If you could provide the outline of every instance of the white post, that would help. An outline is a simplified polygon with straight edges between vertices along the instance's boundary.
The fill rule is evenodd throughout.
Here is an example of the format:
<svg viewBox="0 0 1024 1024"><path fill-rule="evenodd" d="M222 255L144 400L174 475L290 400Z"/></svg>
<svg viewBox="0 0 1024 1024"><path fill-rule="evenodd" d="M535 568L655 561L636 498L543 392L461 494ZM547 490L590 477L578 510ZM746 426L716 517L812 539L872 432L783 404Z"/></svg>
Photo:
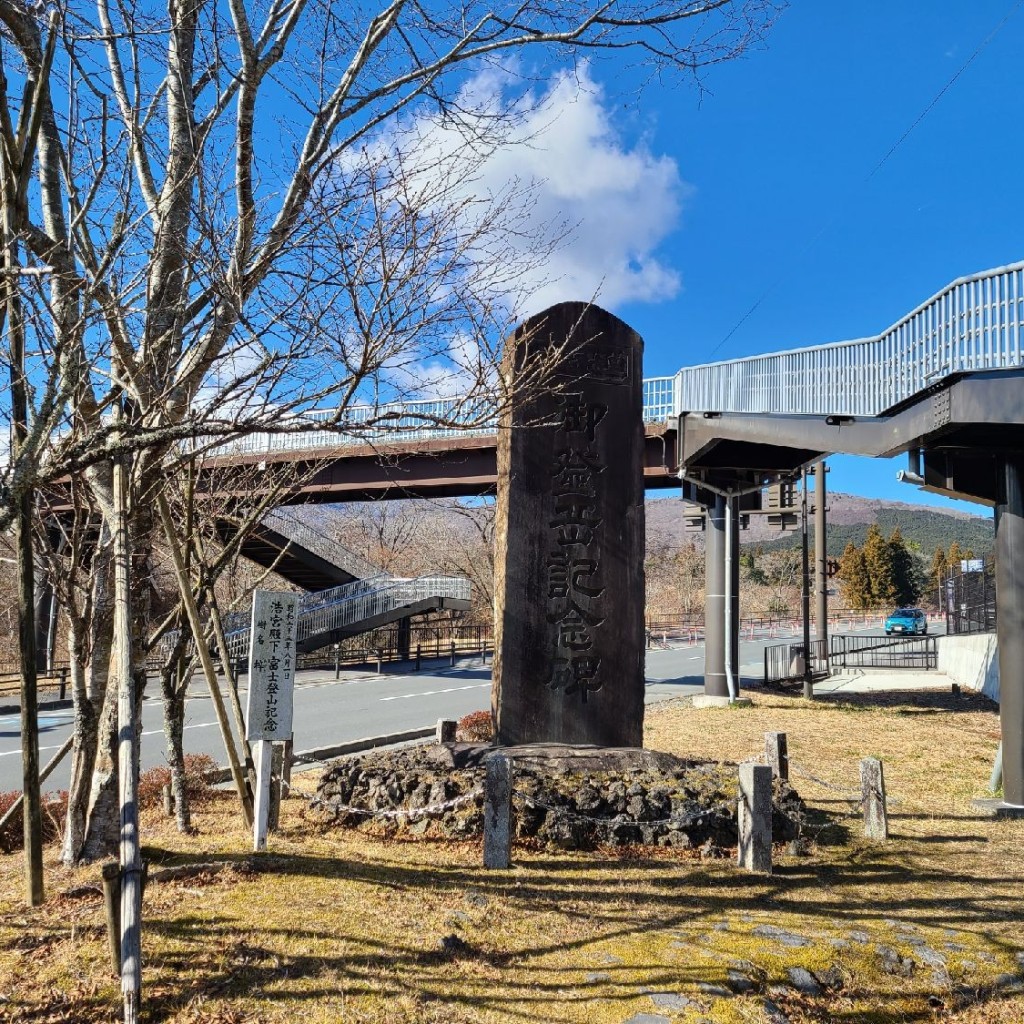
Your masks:
<svg viewBox="0 0 1024 1024"><path fill-rule="evenodd" d="M272 744L269 740L258 740L253 743L253 752L257 778L255 798L253 834L253 852L261 852L266 849L268 829L271 778Z"/></svg>
<svg viewBox="0 0 1024 1024"><path fill-rule="evenodd" d="M732 640L733 632L733 605L732 582L733 563L732 556L732 542L733 532L736 526L732 512L732 493L730 492L725 501L725 654L724 659L727 688L730 702L735 702L739 696L732 656L733 650Z"/></svg>

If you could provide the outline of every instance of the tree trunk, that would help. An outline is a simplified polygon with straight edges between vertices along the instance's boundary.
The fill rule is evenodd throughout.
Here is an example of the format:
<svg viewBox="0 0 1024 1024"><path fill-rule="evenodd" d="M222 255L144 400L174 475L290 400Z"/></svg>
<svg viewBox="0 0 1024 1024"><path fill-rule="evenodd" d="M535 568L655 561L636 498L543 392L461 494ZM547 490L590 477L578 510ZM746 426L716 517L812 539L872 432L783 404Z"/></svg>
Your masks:
<svg viewBox="0 0 1024 1024"><path fill-rule="evenodd" d="M92 573L91 615L88 622L70 622L72 636L71 666L75 721L75 736L62 860L69 867L81 861L116 851L116 846L109 846L109 828L117 828L116 799L111 809L109 800L116 797L116 771L111 798L102 795L108 786L114 740L108 735L105 742L100 741L101 729L117 729L110 719L117 705L106 706L112 636L112 613L109 532L102 526L93 559ZM95 806L101 813L114 814L113 820L104 830L108 835L107 840L87 842L91 832ZM107 768L104 776L98 779L94 776L103 746L107 751Z"/></svg>
<svg viewBox="0 0 1024 1024"><path fill-rule="evenodd" d="M171 776L171 786L175 804L177 829L183 833L191 832L191 819L185 772L183 742L185 691L178 688L179 661L161 671L161 688L162 692L164 725Z"/></svg>
<svg viewBox="0 0 1024 1024"><path fill-rule="evenodd" d="M90 787L95 758L98 732L98 713L86 693L83 648L81 637L81 623L78 628L72 627L70 658L70 672L75 721L67 811L62 851L62 862L67 866L75 866L85 840Z"/></svg>

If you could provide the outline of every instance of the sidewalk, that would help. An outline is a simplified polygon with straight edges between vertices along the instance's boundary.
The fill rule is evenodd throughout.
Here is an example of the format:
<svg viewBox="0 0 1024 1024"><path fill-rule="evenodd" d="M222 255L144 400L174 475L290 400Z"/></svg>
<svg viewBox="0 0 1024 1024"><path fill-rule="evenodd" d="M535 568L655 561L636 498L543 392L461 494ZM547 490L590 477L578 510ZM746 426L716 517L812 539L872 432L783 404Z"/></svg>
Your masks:
<svg viewBox="0 0 1024 1024"><path fill-rule="evenodd" d="M935 670L927 671L915 671L863 670L853 669L814 682L814 694L837 693L845 692L858 693L878 691L891 691L937 689L950 689L954 682L947 674Z"/></svg>

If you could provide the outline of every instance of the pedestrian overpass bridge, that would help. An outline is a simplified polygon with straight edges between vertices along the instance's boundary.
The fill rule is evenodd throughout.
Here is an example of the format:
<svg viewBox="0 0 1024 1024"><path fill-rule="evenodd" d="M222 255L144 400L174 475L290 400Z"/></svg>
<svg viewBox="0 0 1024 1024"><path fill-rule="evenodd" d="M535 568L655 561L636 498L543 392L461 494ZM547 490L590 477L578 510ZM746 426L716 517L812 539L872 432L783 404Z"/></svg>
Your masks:
<svg viewBox="0 0 1024 1024"><path fill-rule="evenodd" d="M1005 802L1024 812L1024 352L1024 262L957 279L877 336L687 367L672 375L644 380L645 474L647 487L678 487L708 509L705 688L712 696L726 693L730 650L737 640L727 632L726 603L738 605L738 543L734 529L741 496L836 452L880 457L908 453L907 481L947 495L982 502L996 509L998 629ZM473 400L451 399L348 409L342 419L333 411L304 413L295 432L248 436L213 447L207 461L228 466L292 464L297 480L286 501L341 501L377 497L485 494L496 484L496 425ZM726 546L735 553L724 591L710 580L726 581Z"/></svg>
<svg viewBox="0 0 1024 1024"><path fill-rule="evenodd" d="M644 412L647 487L678 487L682 478L711 491L734 492L757 489L774 474L791 472L826 453L886 456L908 450L913 456L906 479L944 493L994 504L1000 491L994 446L1024 448L1021 415L1024 362L1024 266L1023 262L957 279L877 336L686 367L671 375L644 379ZM292 464L301 479L287 500L331 502L366 498L486 494L496 482L496 423L483 412L481 400L456 398L351 407L340 421L334 410L305 412L294 432L249 435L217 446L210 453L216 463Z"/></svg>

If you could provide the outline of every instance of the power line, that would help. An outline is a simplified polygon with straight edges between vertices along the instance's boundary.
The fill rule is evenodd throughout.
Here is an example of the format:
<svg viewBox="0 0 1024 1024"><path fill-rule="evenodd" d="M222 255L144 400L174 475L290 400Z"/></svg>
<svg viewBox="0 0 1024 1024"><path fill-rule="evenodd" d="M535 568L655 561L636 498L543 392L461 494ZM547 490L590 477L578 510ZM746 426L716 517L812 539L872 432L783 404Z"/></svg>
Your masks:
<svg viewBox="0 0 1024 1024"><path fill-rule="evenodd" d="M998 35L1010 19L1023 4L1024 0L1015 0L1001 20L982 41L968 58L938 92L923 110L850 194L847 200L866 186L877 174L970 66ZM767 298L791 275L788 270L778 276L711 351L709 357L717 353L756 311ZM811 238L800 250L797 260L803 257L834 224L842 214L836 212Z"/></svg>

